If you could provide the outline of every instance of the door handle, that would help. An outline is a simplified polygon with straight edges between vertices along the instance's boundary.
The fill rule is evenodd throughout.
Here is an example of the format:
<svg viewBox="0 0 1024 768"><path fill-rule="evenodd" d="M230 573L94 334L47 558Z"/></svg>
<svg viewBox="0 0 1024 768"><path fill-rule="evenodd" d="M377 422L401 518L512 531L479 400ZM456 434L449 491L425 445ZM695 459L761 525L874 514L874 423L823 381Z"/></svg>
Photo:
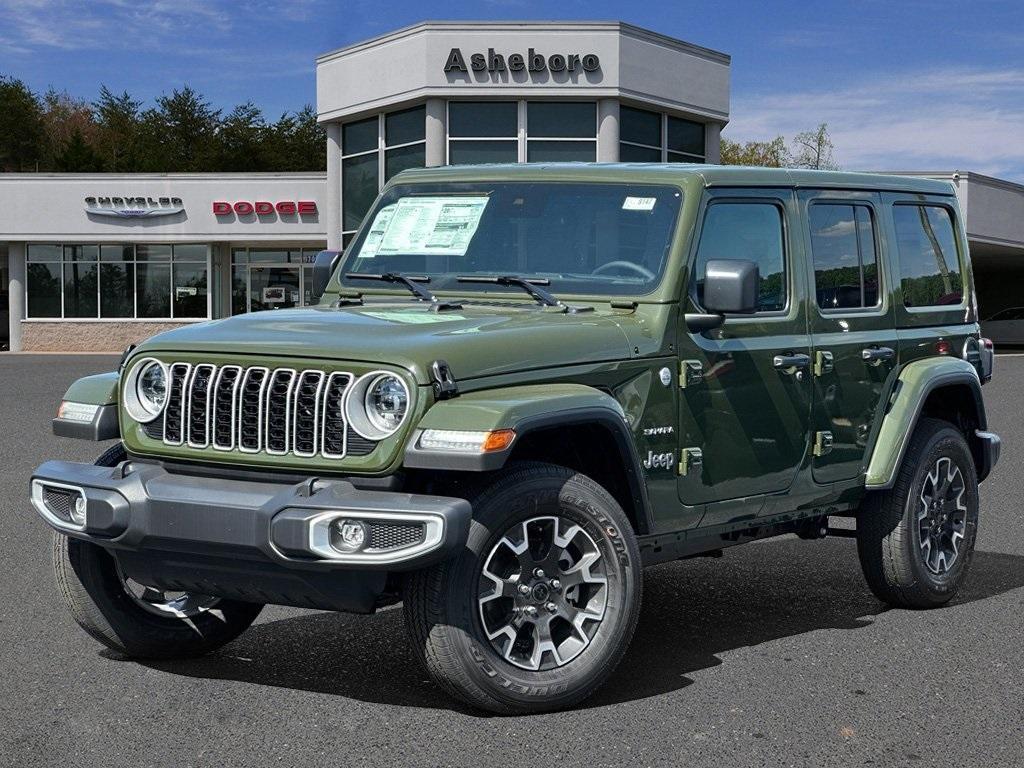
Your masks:
<svg viewBox="0 0 1024 768"><path fill-rule="evenodd" d="M794 370L808 368L811 362L810 355L799 353L797 354L783 354L775 355L773 359L773 364L774 368L782 370L787 373L792 373Z"/></svg>
<svg viewBox="0 0 1024 768"><path fill-rule="evenodd" d="M886 347L872 347L863 349L861 353L862 359L869 364L876 365L884 361L890 360L894 358L896 353L892 348Z"/></svg>

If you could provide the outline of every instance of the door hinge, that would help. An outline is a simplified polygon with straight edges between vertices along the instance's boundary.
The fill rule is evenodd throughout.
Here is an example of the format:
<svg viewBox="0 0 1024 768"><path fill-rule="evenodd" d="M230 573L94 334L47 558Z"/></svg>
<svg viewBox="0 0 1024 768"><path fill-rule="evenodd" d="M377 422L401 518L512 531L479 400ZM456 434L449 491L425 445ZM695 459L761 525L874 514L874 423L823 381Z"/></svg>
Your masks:
<svg viewBox="0 0 1024 768"><path fill-rule="evenodd" d="M823 456L831 452L833 448L833 434L829 431L820 431L815 433L815 440L813 452L815 456Z"/></svg>
<svg viewBox="0 0 1024 768"><path fill-rule="evenodd" d="M679 387L684 388L700 383L703 379L703 365L701 361L697 360L682 360L679 364Z"/></svg>
<svg viewBox="0 0 1024 768"><path fill-rule="evenodd" d="M818 377L832 372L834 368L834 355L829 351L817 351L815 355L814 371L814 375Z"/></svg>
<svg viewBox="0 0 1024 768"><path fill-rule="evenodd" d="M681 460L678 466L678 475L685 476L692 474L701 475L703 459L701 448L684 448L681 453Z"/></svg>

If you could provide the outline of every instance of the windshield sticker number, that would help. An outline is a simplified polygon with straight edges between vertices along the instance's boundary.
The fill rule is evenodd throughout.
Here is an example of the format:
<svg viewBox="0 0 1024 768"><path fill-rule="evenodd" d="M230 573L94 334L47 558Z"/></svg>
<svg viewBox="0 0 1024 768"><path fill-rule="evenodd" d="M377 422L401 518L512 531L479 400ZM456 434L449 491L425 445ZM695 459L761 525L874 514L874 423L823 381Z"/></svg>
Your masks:
<svg viewBox="0 0 1024 768"><path fill-rule="evenodd" d="M382 209L375 218L357 257L362 258L395 254L464 256L476 231L489 198L481 196L468 197L408 197Z"/></svg>
<svg viewBox="0 0 1024 768"><path fill-rule="evenodd" d="M621 209L631 211L652 211L656 203L656 198L652 197L642 197L626 196Z"/></svg>

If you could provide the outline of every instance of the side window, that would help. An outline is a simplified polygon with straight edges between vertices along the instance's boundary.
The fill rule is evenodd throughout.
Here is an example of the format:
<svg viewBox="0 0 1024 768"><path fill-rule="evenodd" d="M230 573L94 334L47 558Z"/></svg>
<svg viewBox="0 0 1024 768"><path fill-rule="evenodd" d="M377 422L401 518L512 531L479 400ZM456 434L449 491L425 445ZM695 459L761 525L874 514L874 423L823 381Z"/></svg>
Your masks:
<svg viewBox="0 0 1024 768"><path fill-rule="evenodd" d="M879 293L874 224L870 207L862 205L822 203L810 205L809 218L817 304L822 310L856 309L878 306Z"/></svg>
<svg viewBox="0 0 1024 768"><path fill-rule="evenodd" d="M787 279L783 241L782 211L776 204L764 202L738 203L714 203L707 208L694 268L695 298L698 304L703 304L703 285L707 262L714 259L744 259L758 263L760 278L758 311L779 311L785 309L787 298Z"/></svg>
<svg viewBox="0 0 1024 768"><path fill-rule="evenodd" d="M963 294L961 270L952 218L948 209L937 205L897 204L892 208L898 243L902 292L905 306L912 307L957 305L962 302Z"/></svg>

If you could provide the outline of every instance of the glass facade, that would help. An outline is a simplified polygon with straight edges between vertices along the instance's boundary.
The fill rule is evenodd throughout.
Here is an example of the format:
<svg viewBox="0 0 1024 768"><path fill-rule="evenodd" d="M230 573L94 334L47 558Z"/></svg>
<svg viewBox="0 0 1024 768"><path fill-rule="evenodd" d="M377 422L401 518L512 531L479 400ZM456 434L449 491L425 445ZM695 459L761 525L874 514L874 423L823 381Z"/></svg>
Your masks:
<svg viewBox="0 0 1024 768"><path fill-rule="evenodd" d="M545 101L520 99L492 101L448 101L445 106L447 131L443 155L448 165L529 162L593 162L597 161L598 122L596 101ZM424 105L395 112L383 113L342 125L342 244L347 246L380 189L393 175L407 168L424 167L426 154ZM624 162L705 162L705 125L659 112L621 106L619 159Z"/></svg>
<svg viewBox="0 0 1024 768"><path fill-rule="evenodd" d="M665 162L704 163L706 158L705 139L705 126L701 123L687 120L674 116L623 105L620 109L620 162Z"/></svg>
<svg viewBox="0 0 1024 768"><path fill-rule="evenodd" d="M319 248L236 248L231 251L231 314L306 306L313 303L311 299L313 263Z"/></svg>
<svg viewBox="0 0 1024 768"><path fill-rule="evenodd" d="M208 285L209 263L209 245L203 244L29 244L27 248L26 309L27 318L102 319L203 319L209 317Z"/></svg>

